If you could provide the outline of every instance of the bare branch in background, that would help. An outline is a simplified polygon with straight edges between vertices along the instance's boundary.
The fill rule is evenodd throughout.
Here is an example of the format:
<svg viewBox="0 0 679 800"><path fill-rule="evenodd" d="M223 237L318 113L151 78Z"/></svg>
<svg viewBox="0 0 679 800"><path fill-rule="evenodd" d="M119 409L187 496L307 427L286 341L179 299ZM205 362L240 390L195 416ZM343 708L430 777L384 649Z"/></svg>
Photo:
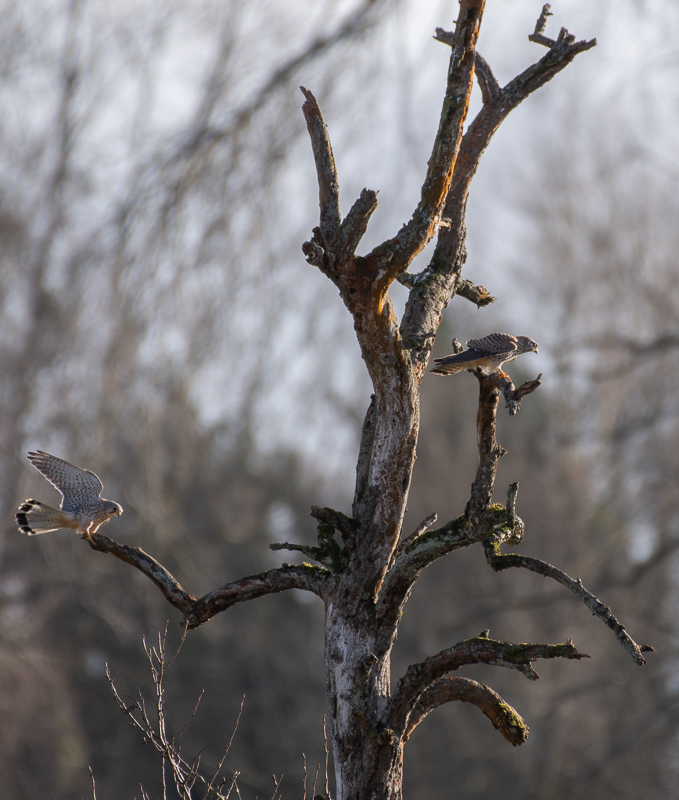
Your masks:
<svg viewBox="0 0 679 800"><path fill-rule="evenodd" d="M165 680L166 672L180 650L168 662L166 649L167 627L163 634L158 633L158 641L154 647L143 642L153 681L155 697L154 712L148 711L143 695L139 692L139 701L128 704L119 693L107 665L106 675L110 688L119 707L126 715L133 727L141 733L145 742L151 744L162 757L162 767L164 798L167 798L166 768L168 769L179 796L185 800L192 800L194 788L204 790L204 797L216 800L228 800L233 790L239 795L237 786L238 772L233 773L229 778L220 774L233 742L242 714L244 701L243 697L231 737L212 774L205 777L201 771L201 757L199 753L189 762L182 754L178 741L196 715L202 694L199 698L191 715L184 724L177 735L170 735L168 731L169 725L166 712L166 697Z"/></svg>

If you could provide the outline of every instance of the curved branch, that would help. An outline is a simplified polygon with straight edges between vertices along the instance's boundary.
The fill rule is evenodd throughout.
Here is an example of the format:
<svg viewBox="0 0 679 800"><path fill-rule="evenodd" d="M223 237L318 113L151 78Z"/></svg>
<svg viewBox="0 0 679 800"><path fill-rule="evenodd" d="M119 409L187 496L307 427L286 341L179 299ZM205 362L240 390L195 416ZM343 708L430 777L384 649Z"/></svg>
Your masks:
<svg viewBox="0 0 679 800"><path fill-rule="evenodd" d="M397 625L413 585L417 580L422 570L439 558L453 551L484 540L485 536L478 528L470 526L466 516L462 515L440 528L422 532L416 536L411 536L398 546L390 569L385 578L380 591L377 607L377 614L384 637L391 638L395 635Z"/></svg>
<svg viewBox="0 0 679 800"><path fill-rule="evenodd" d="M185 614L192 604L196 602L196 598L185 591L167 569L149 555L139 548L120 544L100 533L94 533L86 540L92 549L101 552L110 554L134 567L147 576L158 587L170 604Z"/></svg>
<svg viewBox="0 0 679 800"><path fill-rule="evenodd" d="M518 554L504 554L500 552L501 543L506 540L503 533L496 531L488 537L484 544L484 548L489 565L497 572L510 568L523 568L554 580L567 588L586 604L593 615L602 620L615 634L622 646L640 667L646 663L643 652L654 652L654 648L648 645L639 646L629 635L624 627L613 614L610 608L604 604L583 585L581 580L575 580L563 571L539 559Z"/></svg>
<svg viewBox="0 0 679 800"><path fill-rule="evenodd" d="M321 598L324 580L332 574L323 567L304 564L298 566L283 564L282 566L263 573L245 577L230 583L205 595L194 603L185 614L186 626L190 629L196 628L216 615L239 603L246 602L265 595L292 589L300 589L310 591Z"/></svg>
<svg viewBox="0 0 679 800"><path fill-rule="evenodd" d="M390 707L389 716L390 727L394 730L404 732L408 730L410 714L427 689L447 673L472 664L482 664L505 667L518 670L530 680L536 680L540 677L532 666L532 662L541 659L562 658L579 660L590 656L577 650L570 640L563 644L516 644L491 640L484 631L480 636L460 642L417 664L410 665L397 687Z"/></svg>
<svg viewBox="0 0 679 800"><path fill-rule="evenodd" d="M168 601L184 615L186 628L195 629L219 613L238 603L244 602L269 594L291 589L308 590L321 597L324 582L332 573L323 567L304 564L297 566L285 564L278 568L237 580L211 592L198 599L187 593L165 567L139 548L122 545L99 533L94 533L87 542L95 550L112 555L133 566L155 583Z"/></svg>
<svg viewBox="0 0 679 800"><path fill-rule="evenodd" d="M428 714L443 704L456 701L471 703L482 711L506 740L514 746L521 745L527 740L530 730L520 715L498 694L487 686L471 679L459 677L441 678L424 691L411 714L404 735L404 742Z"/></svg>
<svg viewBox="0 0 679 800"><path fill-rule="evenodd" d="M440 528L428 532L421 526L398 546L389 571L383 583L378 600L377 613L383 635L386 639L393 638L405 604L414 585L422 570L438 559L458 549L484 541L495 531L500 531L507 541L517 545L522 539L524 532L524 522L516 515L515 508L518 483L510 485L506 506L495 504L483 510L474 525L470 521L468 515L464 514Z"/></svg>
<svg viewBox="0 0 679 800"><path fill-rule="evenodd" d="M502 90L490 66L480 53L476 52L476 75L481 92L484 105L495 105L501 98L502 94Z"/></svg>
<svg viewBox="0 0 679 800"><path fill-rule="evenodd" d="M357 521L343 513L327 507L321 507L312 505L310 515L315 519L322 523L329 525L334 529L340 532L343 540L349 539L355 532L357 528Z"/></svg>

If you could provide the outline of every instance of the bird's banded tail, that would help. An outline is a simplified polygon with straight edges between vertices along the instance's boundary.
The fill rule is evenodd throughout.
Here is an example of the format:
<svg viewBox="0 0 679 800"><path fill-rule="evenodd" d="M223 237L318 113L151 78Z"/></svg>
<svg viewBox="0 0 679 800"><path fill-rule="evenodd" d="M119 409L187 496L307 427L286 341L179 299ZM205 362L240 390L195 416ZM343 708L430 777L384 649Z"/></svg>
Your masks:
<svg viewBox="0 0 679 800"><path fill-rule="evenodd" d="M16 515L16 519L20 532L30 535L35 535L56 530L63 527L73 527L71 523L69 526L70 519L65 513L33 499L28 499L20 506Z"/></svg>

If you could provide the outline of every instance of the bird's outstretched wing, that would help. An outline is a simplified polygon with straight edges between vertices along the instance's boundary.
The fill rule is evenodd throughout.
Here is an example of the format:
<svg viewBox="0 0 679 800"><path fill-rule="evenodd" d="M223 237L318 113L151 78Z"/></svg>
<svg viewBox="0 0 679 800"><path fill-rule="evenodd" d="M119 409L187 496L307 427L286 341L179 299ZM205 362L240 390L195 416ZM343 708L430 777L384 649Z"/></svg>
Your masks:
<svg viewBox="0 0 679 800"><path fill-rule="evenodd" d="M98 477L91 471L79 468L64 460L42 451L28 452L28 459L35 468L61 493L63 500L61 506L61 511L75 511L82 506L84 502L98 499L103 489L103 485Z"/></svg>

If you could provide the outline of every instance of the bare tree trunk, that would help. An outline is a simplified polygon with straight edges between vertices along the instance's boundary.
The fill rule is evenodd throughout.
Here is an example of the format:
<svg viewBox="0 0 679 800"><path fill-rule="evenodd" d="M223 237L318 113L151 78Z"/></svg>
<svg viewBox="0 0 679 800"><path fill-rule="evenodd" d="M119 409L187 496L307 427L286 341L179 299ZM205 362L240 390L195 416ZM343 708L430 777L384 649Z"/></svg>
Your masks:
<svg viewBox="0 0 679 800"><path fill-rule="evenodd" d="M521 399L539 386L540 378L516 389L505 372L474 369L480 388L477 422L479 465L469 500L460 516L431 531L435 517L428 518L407 537L402 531L420 424L419 390L443 311L456 292L482 305L493 301L486 290L460 278L466 256L464 215L468 192L482 153L508 112L596 42L577 42L564 28L555 41L543 35L550 7L545 6L531 39L549 48L547 54L502 89L476 48L485 0L461 0L454 33L437 29L437 39L452 49L440 122L417 208L398 233L362 257L355 253L377 204L377 192L364 189L343 220L340 212L338 176L328 133L314 95L305 88L303 110L311 139L319 186L320 223L302 249L308 260L335 284L352 318L361 353L374 388L362 431L351 517L327 508L311 508L318 525L318 547L282 542L272 548L301 552L318 563L282 566L223 586L198 599L187 593L164 567L137 548L121 545L96 532L89 545L132 564L153 580L171 604L182 611L188 628L194 628L235 604L291 588L309 590L324 600L326 627L326 691L338 800L399 800L402 795L404 745L415 728L434 708L452 701L470 702L480 709L513 746L524 742L529 732L521 717L492 690L467 678L446 676L466 665L481 664L514 668L532 680L538 677L531 663L541 658L584 659L570 639L564 644L517 644L492 640L486 633L454 644L408 668L395 686L391 686L390 657L405 604L422 570L438 558L473 544L483 545L491 568L522 567L555 579L575 594L612 629L638 665L644 663L642 651L608 609L575 580L540 560L501 554L502 544L519 544L525 528L516 513L517 483L510 486L505 504L492 503L497 461L505 452L495 440L495 421L501 395L512 414L519 409ZM388 291L394 279L411 288L400 327ZM439 238L430 264L418 276L406 273L414 258L436 234ZM464 130L475 75L482 90L483 106L473 123Z"/></svg>
<svg viewBox="0 0 679 800"><path fill-rule="evenodd" d="M403 743L384 724L390 701L390 666L389 653L376 656L377 645L374 620L363 615L347 619L347 599L335 596L327 601L326 626L326 656L327 696L330 719L330 732L335 764L336 798L400 798L402 785Z"/></svg>

